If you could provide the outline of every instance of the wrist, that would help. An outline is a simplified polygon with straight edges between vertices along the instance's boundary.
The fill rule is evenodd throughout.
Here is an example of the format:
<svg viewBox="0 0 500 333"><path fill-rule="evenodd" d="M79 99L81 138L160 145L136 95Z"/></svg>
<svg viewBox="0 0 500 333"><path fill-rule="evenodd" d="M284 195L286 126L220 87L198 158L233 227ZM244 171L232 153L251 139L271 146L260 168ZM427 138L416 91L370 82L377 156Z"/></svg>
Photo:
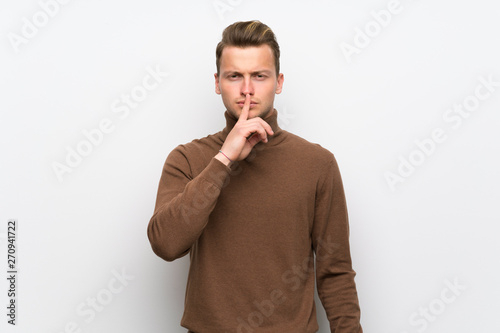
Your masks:
<svg viewBox="0 0 500 333"><path fill-rule="evenodd" d="M215 155L215 158L222 162L224 164L229 167L232 165L233 161L232 161L226 156L223 153L219 152L219 153Z"/></svg>

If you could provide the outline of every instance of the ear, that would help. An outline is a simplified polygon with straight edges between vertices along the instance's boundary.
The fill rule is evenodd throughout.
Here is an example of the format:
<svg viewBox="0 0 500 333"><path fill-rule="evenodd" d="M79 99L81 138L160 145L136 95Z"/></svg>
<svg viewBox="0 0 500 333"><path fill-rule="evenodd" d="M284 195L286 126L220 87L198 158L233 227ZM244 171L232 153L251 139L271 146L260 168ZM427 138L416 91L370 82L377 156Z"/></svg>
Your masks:
<svg viewBox="0 0 500 333"><path fill-rule="evenodd" d="M280 94L282 91L282 89L284 81L284 77L283 73L280 73L277 79L277 84L275 92L276 94Z"/></svg>
<svg viewBox="0 0 500 333"><path fill-rule="evenodd" d="M215 92L220 95L221 93L219 83L219 78L217 73L214 74L215 80Z"/></svg>

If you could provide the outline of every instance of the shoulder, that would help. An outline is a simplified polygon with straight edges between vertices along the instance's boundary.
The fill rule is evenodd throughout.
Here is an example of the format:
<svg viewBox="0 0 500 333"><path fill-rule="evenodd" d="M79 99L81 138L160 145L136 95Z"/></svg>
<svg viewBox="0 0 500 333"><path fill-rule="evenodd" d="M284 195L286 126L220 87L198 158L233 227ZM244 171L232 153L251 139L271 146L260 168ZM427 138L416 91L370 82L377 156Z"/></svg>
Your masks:
<svg viewBox="0 0 500 333"><path fill-rule="evenodd" d="M180 144L172 150L181 153L187 156L203 154L211 150L215 149L220 141L220 135L221 131L216 133L207 135L207 136L200 138L193 139L192 141Z"/></svg>
<svg viewBox="0 0 500 333"><path fill-rule="evenodd" d="M338 189L342 187L342 179L339 166L333 152L329 150L317 143L313 143L301 137L291 133L289 133L291 146L296 146L294 154L297 154L300 166L303 170L307 170L310 175L315 179L316 189L319 191L323 191L332 186Z"/></svg>
<svg viewBox="0 0 500 333"><path fill-rule="evenodd" d="M219 142L220 140L220 132L208 135L206 137L195 139L186 143L180 144L169 153L167 160L179 162L190 168L194 172L201 170L207 165L215 154L220 146Z"/></svg>
<svg viewBox="0 0 500 333"><path fill-rule="evenodd" d="M320 144L311 142L295 134L285 131L287 135L287 148L293 150L293 153L299 156L297 157L310 159L315 161L317 165L322 165L326 167L331 163L335 161L334 154L329 150L325 148Z"/></svg>

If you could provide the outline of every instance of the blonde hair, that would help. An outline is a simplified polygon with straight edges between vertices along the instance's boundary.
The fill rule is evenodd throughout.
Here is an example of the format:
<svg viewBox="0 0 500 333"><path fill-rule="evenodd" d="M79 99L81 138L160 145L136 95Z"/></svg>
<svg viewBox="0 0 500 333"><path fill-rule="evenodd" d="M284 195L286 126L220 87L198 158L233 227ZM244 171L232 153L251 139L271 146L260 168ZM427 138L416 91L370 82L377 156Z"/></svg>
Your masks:
<svg viewBox="0 0 500 333"><path fill-rule="evenodd" d="M270 46L274 56L276 75L279 76L280 63L279 62L280 52L278 43L275 35L271 29L268 26L257 20L251 21L237 22L225 28L222 35L222 39L218 44L216 48L216 60L217 74L220 74L220 66L223 49L227 46L232 46L244 48L245 47L266 45Z"/></svg>

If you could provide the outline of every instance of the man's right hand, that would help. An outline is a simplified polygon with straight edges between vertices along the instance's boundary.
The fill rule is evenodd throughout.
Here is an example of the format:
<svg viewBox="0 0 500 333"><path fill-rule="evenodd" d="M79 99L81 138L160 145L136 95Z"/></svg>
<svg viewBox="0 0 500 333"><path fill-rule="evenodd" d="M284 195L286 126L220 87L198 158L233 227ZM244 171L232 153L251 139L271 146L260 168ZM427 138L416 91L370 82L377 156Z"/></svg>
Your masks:
<svg viewBox="0 0 500 333"><path fill-rule="evenodd" d="M250 107L250 95L247 93L241 113L238 120L235 124L233 128L229 133L221 149L225 156L219 152L215 157L228 166L230 162L228 158L234 161L239 161L246 158L257 143L261 141L268 142L267 135L273 135L274 133L271 128L271 126L260 117L248 118Z"/></svg>

